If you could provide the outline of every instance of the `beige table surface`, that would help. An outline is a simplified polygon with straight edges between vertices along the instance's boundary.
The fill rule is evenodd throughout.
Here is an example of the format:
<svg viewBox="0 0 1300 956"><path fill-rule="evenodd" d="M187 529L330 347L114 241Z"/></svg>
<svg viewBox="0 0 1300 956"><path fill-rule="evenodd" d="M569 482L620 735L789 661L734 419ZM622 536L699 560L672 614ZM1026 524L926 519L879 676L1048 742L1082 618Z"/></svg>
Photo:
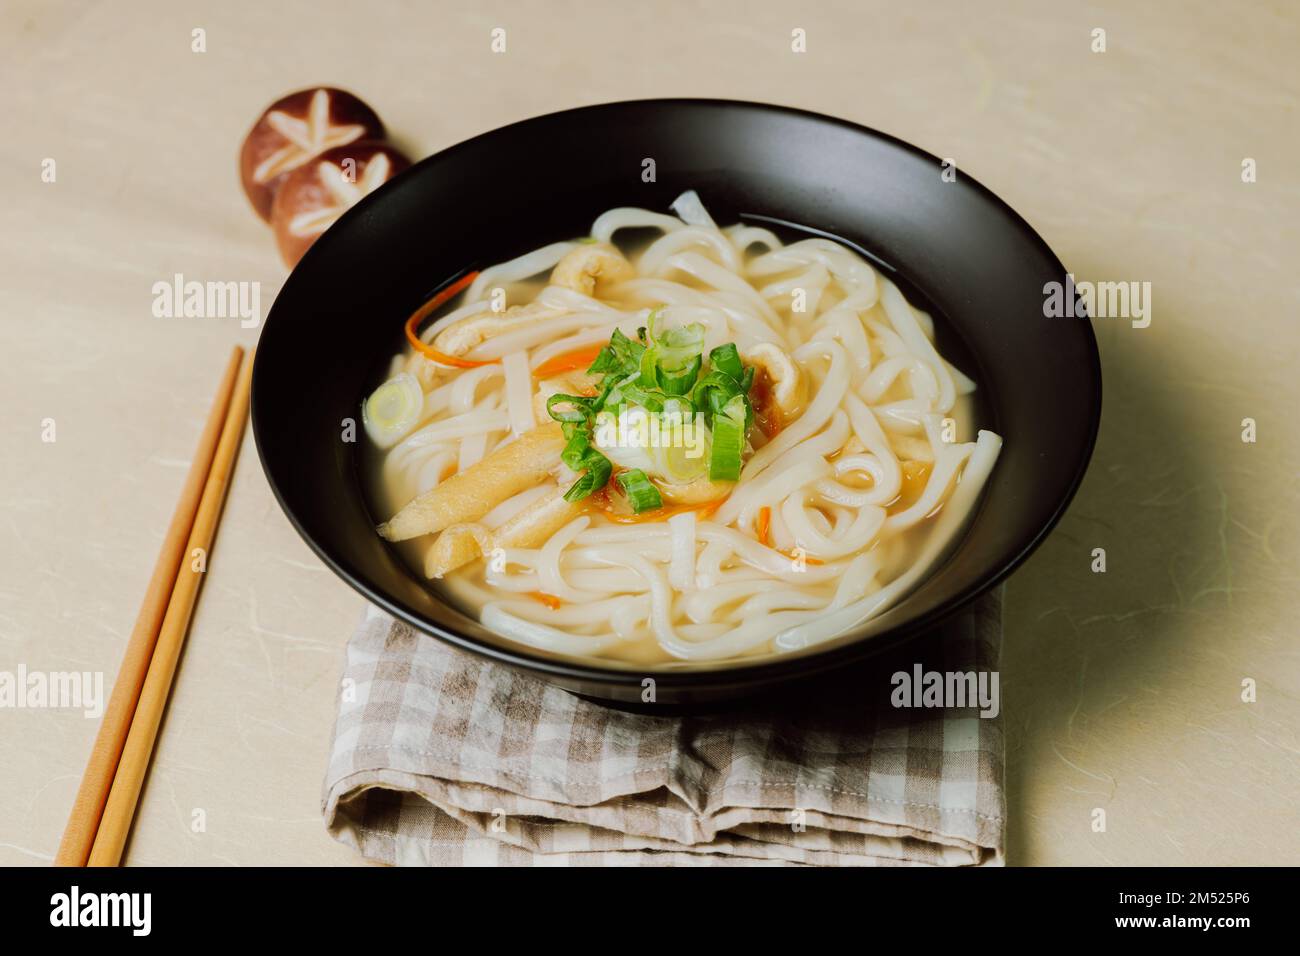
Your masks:
<svg viewBox="0 0 1300 956"><path fill-rule="evenodd" d="M1153 324L1097 320L1106 381L1101 439L1084 487L1055 534L1010 581L1003 679L1008 737L1009 861L1030 864L1297 863L1298 680L1297 387L1300 249L1297 111L1300 11L1295 4L1115 4L779 3L58 3L0 2L0 211L0 439L0 670L101 670L110 684L230 344L253 345L258 332L229 319L154 319L151 285L173 277L262 282L264 312L284 277L270 236L240 195L234 160L242 134L267 101L304 84L338 83L367 97L413 154L423 155L507 122L561 108L623 98L694 95L746 98L811 108L878 127L956 161L1024 214L1081 279L1152 282ZM351 864L360 858L325 835L318 804L343 646L363 603L314 558L277 509L247 437L127 857L131 864ZM51 861L97 725L75 711L0 709L0 865ZM507 53L490 53L489 32L507 29ZM1107 573L1090 572L1092 549L1107 549ZM807 53L790 52L792 29L807 30ZM1257 160L1258 182L1242 183L1243 158ZM1090 52L1095 27L1107 30L1107 52ZM190 52L193 28L206 30L206 53ZM1242 679L1257 682L1257 702L1241 702ZM1240 440L1246 417L1257 421L1258 442ZM1092 832L1094 807L1107 811L1106 833ZM56 182L41 182L44 159L56 160ZM56 442L40 440L45 418L56 420Z"/></svg>

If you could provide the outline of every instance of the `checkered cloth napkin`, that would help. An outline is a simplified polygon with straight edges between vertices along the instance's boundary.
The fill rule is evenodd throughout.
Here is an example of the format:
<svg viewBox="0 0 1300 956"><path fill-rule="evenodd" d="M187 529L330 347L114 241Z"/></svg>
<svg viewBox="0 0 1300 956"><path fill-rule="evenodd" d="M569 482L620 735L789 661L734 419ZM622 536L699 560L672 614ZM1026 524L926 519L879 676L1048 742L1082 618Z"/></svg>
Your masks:
<svg viewBox="0 0 1300 956"><path fill-rule="evenodd" d="M897 709L890 704L892 674L900 670L982 671L996 668L1001 636L1001 595L995 591L929 640L921 639L831 688L793 697L782 694L754 709L696 717L659 717L625 713L590 703L522 674L452 649L371 608L347 646L344 683L322 803L329 832L373 860L404 865L724 865L728 864L937 865L1001 864L1004 855L1003 740L1000 717L980 718L976 709Z"/></svg>

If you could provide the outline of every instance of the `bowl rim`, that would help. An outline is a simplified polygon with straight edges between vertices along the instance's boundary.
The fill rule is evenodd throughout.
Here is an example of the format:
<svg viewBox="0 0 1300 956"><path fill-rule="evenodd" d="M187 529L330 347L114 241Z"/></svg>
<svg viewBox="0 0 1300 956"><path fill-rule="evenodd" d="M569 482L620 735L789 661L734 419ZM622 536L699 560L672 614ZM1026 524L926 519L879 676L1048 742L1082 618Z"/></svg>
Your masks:
<svg viewBox="0 0 1300 956"><path fill-rule="evenodd" d="M259 408L260 350L254 354L251 413L255 443L262 468L276 500L298 534L331 571L370 602L417 630L482 658L519 669L591 685L638 687L650 675L658 686L705 691L719 686L760 685L818 674L879 653L940 624L995 587L1020 567L1057 526L1081 485L1094 452L1100 426L1103 396L1101 363L1096 335L1091 320L1080 325L1088 362L1087 374L1094 396L1087 435L1079 445L1080 455L1073 477L1051 516L1017 551L944 604L886 631L795 656L773 655L751 663L724 663L718 667L694 666L688 669L616 667L538 656L527 649L486 643L435 623L397 603L344 568L314 540L284 496L267 463ZM705 97L672 97L622 100L587 105L540 114L490 129L430 154L392 180L410 179L415 170L431 165L486 138L559 117L630 107L711 107L793 116L834 126L881 141L938 165L941 158L891 134L845 119L801 108L746 100ZM991 203L1023 237L1040 249L1064 276L1067 269L1043 237L1008 203L968 173L962 173L960 183ZM302 262L312 261L329 242L328 232L342 233L336 227L360 215L388 192L388 183L348 210L304 255ZM299 270L292 269L262 325L262 335Z"/></svg>

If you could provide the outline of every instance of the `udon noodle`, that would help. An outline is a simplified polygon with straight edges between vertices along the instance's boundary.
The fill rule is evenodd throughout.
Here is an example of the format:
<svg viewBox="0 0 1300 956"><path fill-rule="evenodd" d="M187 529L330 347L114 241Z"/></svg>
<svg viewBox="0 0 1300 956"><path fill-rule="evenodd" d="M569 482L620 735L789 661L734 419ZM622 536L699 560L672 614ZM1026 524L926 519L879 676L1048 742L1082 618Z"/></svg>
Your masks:
<svg viewBox="0 0 1300 956"><path fill-rule="evenodd" d="M392 359L389 378L362 407L373 458L375 506L388 520L378 529L451 600L511 642L564 657L677 667L795 650L828 641L885 610L914 587L962 530L995 463L1002 440L990 431L973 432L970 397L976 386L935 350L933 321L856 252L822 237L784 243L771 230L747 224L718 228L693 191L673 203L673 214L619 207L597 217L587 238L553 243L465 278L408 323L409 345ZM649 231L655 238L634 246L625 239Z"/></svg>

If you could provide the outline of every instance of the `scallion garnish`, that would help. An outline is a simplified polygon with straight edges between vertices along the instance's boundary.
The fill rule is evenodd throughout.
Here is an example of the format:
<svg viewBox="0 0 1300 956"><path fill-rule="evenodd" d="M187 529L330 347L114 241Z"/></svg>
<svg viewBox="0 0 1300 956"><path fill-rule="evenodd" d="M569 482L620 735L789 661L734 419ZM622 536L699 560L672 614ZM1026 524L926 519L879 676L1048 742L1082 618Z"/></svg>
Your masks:
<svg viewBox="0 0 1300 956"><path fill-rule="evenodd" d="M586 424L569 422L564 425L567 442L560 458L572 471L584 473L565 494L565 499L571 502L581 500L606 485L612 473L612 463L591 444L589 431Z"/></svg>
<svg viewBox="0 0 1300 956"><path fill-rule="evenodd" d="M626 495L633 510L637 514L662 507L662 497L657 489L642 470L634 469L621 473L616 479Z"/></svg>
<svg viewBox="0 0 1300 956"><path fill-rule="evenodd" d="M586 422L592 415L591 400L585 397L562 394L556 394L547 399L547 413L555 420L562 423ZM568 409L556 407L563 405L572 405Z"/></svg>
<svg viewBox="0 0 1300 956"><path fill-rule="evenodd" d="M737 393L727 403L720 414L714 416L712 430L712 442L709 464L709 479L715 481L737 481L740 475L746 427L746 398Z"/></svg>
<svg viewBox="0 0 1300 956"><path fill-rule="evenodd" d="M705 331L703 326L695 323L667 330L657 335L655 327L659 311L651 314L648 327L648 351L653 354L655 365L662 371L672 372L679 371L688 366L695 359L702 355Z"/></svg>
<svg viewBox="0 0 1300 956"><path fill-rule="evenodd" d="M667 396L684 396L690 393L696 383L702 364L702 357L696 354L684 368L671 371L661 367L658 371L658 386Z"/></svg>
<svg viewBox="0 0 1300 956"><path fill-rule="evenodd" d="M741 394L739 384L729 376L717 371L711 371L697 382L691 394L691 400L696 410L710 419L720 414L732 397Z"/></svg>
<svg viewBox="0 0 1300 956"><path fill-rule="evenodd" d="M564 495L565 500L575 502L583 499L606 486L612 473L612 466L608 459L593 450L592 457L584 462L587 470Z"/></svg>
<svg viewBox="0 0 1300 956"><path fill-rule="evenodd" d="M727 343L711 350L709 354L709 362L712 369L739 381L745 373L737 347L734 343Z"/></svg>
<svg viewBox="0 0 1300 956"><path fill-rule="evenodd" d="M633 340L616 328L587 370L589 374L601 376L595 396L553 395L547 401L548 415L563 424L567 442L562 458L567 467L582 475L565 494L566 500L577 501L606 486L612 474L612 464L593 443L595 417L602 412L617 414L627 407L640 407L653 414L662 414L668 409L700 412L712 428L712 446L707 459L710 479L737 481L753 412L748 396L754 378L754 368L744 366L734 342L718 346L703 356L705 328L697 323L659 331L660 310L655 310ZM662 499L652 479L641 469L621 473L618 480L637 513L662 506Z"/></svg>
<svg viewBox="0 0 1300 956"><path fill-rule="evenodd" d="M638 405L651 412L658 413L663 411L664 405L664 394L656 390L644 388L636 382L625 382L615 388L621 393L622 400L619 405L627 404Z"/></svg>

